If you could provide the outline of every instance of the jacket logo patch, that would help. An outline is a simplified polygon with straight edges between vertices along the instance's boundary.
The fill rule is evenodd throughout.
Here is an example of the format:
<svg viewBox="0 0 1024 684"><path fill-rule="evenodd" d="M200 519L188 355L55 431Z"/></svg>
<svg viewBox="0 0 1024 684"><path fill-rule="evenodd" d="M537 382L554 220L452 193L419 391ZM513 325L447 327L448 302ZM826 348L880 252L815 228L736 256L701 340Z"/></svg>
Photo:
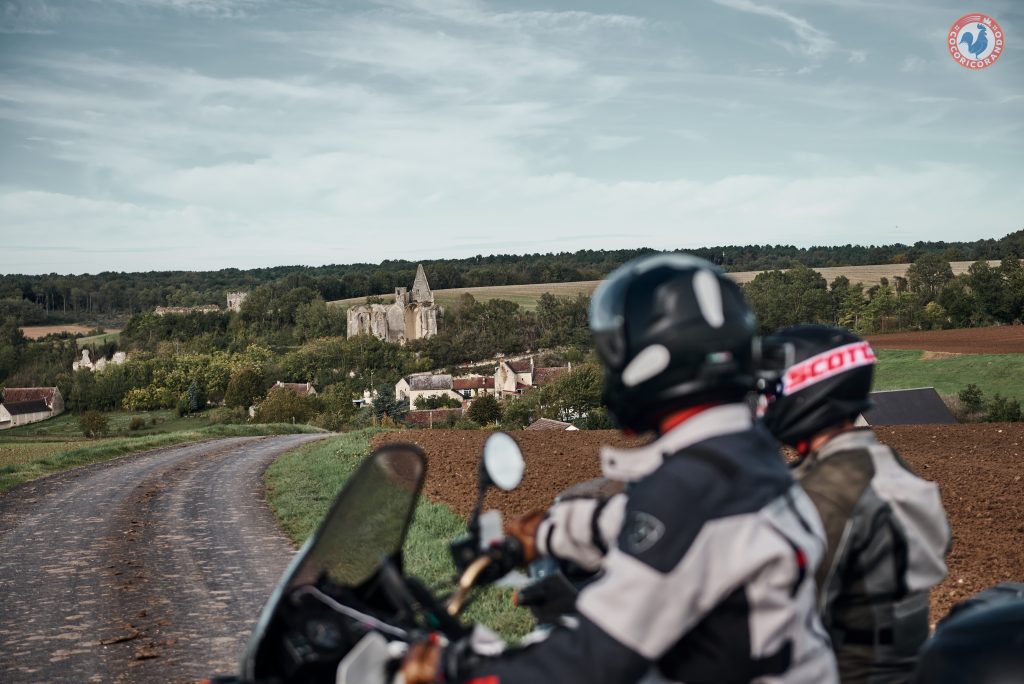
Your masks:
<svg viewBox="0 0 1024 684"><path fill-rule="evenodd" d="M629 514L626 527L625 542L627 551L636 554L641 553L649 549L663 536L665 528L663 523L654 516L644 512L634 511Z"/></svg>

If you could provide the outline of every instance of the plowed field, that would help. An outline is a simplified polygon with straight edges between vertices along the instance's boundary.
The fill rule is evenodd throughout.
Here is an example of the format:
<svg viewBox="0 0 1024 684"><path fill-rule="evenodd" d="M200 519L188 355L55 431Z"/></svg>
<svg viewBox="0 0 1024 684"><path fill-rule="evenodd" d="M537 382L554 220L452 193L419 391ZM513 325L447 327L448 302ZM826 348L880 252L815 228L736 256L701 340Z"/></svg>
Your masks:
<svg viewBox="0 0 1024 684"><path fill-rule="evenodd" d="M932 595L933 619L943 616L954 602L1004 579L1024 582L1024 424L972 424L966 425L902 426L878 428L879 438L899 451L918 474L938 483L953 528L954 542L949 559L950 576ZM597 454L601 444L627 445L631 443L615 431L545 432L512 432L524 451L527 466L523 484L512 493L491 492L485 505L502 509L506 517L546 507L559 492L575 483L601 475ZM487 431L419 430L380 434L375 441L412 441L426 450L430 463L425 493L429 498L445 503L462 515L468 515L474 501L479 456Z"/></svg>
<svg viewBox="0 0 1024 684"><path fill-rule="evenodd" d="M878 335L867 337L874 348L881 349L897 349L964 354L997 354L1024 353L1024 326L994 326L992 327L909 332Z"/></svg>

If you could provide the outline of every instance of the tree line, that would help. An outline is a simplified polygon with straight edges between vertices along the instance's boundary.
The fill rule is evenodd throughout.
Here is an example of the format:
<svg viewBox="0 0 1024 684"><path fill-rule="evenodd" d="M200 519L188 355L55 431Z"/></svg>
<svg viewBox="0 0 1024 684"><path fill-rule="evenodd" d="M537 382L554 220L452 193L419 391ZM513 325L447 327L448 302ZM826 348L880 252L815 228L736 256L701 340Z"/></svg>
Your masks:
<svg viewBox="0 0 1024 684"><path fill-rule="evenodd" d="M13 316L22 324L80 320L84 318L123 317L151 310L156 306L186 306L215 303L223 306L227 291L250 291L273 283L286 290L307 287L325 301L390 293L413 282L417 263L409 260L385 260L378 264L363 263L315 267L289 266L245 270L121 272L75 275L0 275L0 320ZM968 242L922 242L876 246L853 245L800 247L785 245L752 245L683 249L732 271L783 269L803 265L811 268L913 262L926 254L935 254L948 261L1000 260L1006 257L1024 257L1024 229L998 239L985 239ZM584 250L562 253L482 256L422 262L435 289L481 286L598 280L628 260L656 250L632 249L624 250Z"/></svg>

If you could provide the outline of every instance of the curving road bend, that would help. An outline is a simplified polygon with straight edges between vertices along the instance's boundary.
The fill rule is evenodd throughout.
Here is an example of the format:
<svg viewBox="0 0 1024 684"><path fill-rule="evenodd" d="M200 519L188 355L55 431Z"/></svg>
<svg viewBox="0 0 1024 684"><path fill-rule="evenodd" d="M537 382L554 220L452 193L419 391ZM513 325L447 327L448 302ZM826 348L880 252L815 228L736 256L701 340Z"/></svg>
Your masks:
<svg viewBox="0 0 1024 684"><path fill-rule="evenodd" d="M263 604L294 551L264 503L263 471L278 455L323 435L291 435L270 437L226 439L163 449L82 468L24 485L0 498L0 682L187 682L210 674L232 672Z"/></svg>

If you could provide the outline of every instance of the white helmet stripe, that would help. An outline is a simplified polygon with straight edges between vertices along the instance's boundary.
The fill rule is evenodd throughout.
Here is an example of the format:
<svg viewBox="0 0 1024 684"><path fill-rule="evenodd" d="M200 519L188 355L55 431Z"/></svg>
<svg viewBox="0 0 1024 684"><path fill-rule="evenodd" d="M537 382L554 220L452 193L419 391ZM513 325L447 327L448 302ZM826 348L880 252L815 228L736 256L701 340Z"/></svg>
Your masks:
<svg viewBox="0 0 1024 684"><path fill-rule="evenodd" d="M872 365L876 362L876 357L868 342L860 341L826 351L800 362L787 369L783 377L781 395L786 396L855 368Z"/></svg>
<svg viewBox="0 0 1024 684"><path fill-rule="evenodd" d="M693 275L693 286L695 297L702 315L709 325L714 328L721 328L725 321L722 297L721 287L715 274L707 269L699 269Z"/></svg>

